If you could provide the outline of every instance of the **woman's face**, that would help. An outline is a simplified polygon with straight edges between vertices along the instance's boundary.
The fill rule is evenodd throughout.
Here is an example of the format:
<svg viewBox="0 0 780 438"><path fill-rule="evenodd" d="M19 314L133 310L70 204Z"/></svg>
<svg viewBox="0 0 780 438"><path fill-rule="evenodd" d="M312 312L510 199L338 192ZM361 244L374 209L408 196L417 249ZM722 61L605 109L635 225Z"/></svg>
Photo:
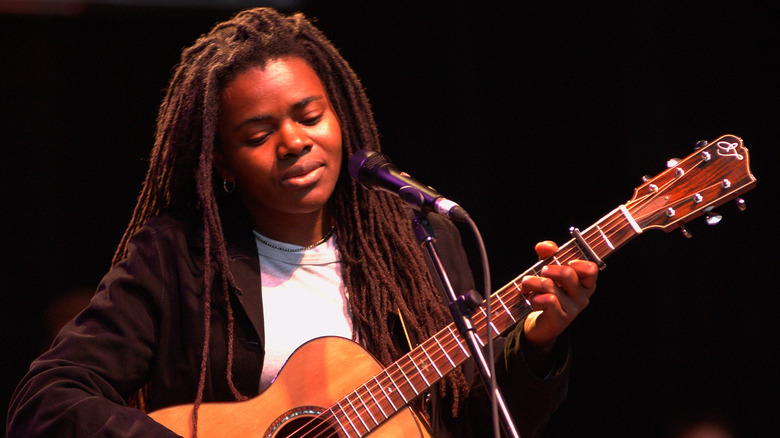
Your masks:
<svg viewBox="0 0 780 438"><path fill-rule="evenodd" d="M306 215L321 216L338 180L342 156L342 139L339 122L320 79L306 61L297 57L284 57L268 61L265 66L253 67L239 74L225 86L221 94L218 132L221 148L215 152L215 165L221 177L236 183L236 189L255 221L292 219L291 215Z"/></svg>

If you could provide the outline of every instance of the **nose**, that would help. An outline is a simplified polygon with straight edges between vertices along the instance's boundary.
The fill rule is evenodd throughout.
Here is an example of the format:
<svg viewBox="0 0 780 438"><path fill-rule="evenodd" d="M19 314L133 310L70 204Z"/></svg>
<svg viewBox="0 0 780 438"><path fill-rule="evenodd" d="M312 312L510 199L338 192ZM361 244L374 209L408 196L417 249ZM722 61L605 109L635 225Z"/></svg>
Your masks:
<svg viewBox="0 0 780 438"><path fill-rule="evenodd" d="M297 156L312 146L312 142L304 127L292 120L286 120L279 128L280 140L277 147L277 154L280 159Z"/></svg>

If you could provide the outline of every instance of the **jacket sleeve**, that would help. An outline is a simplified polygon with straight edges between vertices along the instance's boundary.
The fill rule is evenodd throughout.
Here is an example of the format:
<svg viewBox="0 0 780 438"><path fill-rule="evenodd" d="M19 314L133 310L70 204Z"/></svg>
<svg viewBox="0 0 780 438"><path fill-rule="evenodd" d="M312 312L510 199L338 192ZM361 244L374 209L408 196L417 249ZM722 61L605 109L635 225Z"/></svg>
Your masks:
<svg viewBox="0 0 780 438"><path fill-rule="evenodd" d="M495 366L498 385L520 434L524 438L537 436L566 397L569 365L569 344L566 334L559 339L552 353L550 368L545 375L536 375L529 364L535 362L534 351L527 347L520 323L514 330L494 341ZM470 360L464 363L463 372L470 384L470 392L456 417L452 417L452 401L449 397L441 398L434 391L430 408L432 424L436 438L490 436L493 428L490 399L474 362ZM431 221L437 236L436 247L457 294L474 287L473 278L458 230L450 222L431 215Z"/></svg>
<svg viewBox="0 0 780 438"><path fill-rule="evenodd" d="M34 361L12 397L7 423L7 437L52 436L108 436L112 437L133 436L176 436L142 412L127 406L125 400L147 381L155 355L157 333L162 298L167 290L163 262L152 231L145 227L131 240L129 257L110 270L104 278L87 308L65 326L54 341L52 348Z"/></svg>

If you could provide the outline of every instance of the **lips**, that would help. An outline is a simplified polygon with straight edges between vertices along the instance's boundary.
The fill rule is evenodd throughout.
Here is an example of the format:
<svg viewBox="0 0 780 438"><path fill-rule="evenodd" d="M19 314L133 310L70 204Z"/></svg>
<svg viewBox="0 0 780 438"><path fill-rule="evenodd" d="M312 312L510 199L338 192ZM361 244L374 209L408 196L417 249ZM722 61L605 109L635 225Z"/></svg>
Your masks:
<svg viewBox="0 0 780 438"><path fill-rule="evenodd" d="M304 185L313 182L316 178L315 171L324 167L324 163L317 161L309 161L291 166L287 171L285 171L282 176L282 182L287 185Z"/></svg>

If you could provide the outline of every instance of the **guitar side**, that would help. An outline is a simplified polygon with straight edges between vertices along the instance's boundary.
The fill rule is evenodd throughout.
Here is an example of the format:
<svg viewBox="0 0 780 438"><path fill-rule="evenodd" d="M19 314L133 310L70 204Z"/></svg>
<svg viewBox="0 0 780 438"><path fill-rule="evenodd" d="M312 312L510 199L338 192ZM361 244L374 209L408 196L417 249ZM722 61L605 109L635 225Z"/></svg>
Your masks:
<svg viewBox="0 0 780 438"><path fill-rule="evenodd" d="M334 337L325 337L310 341L300 347L289 359L272 385L258 397L242 402L202 403L198 411L198 437L251 436L274 437L288 437L291 430L297 429L303 418L313 417L312 411L328 409L346 395L382 371L384 367L359 345L346 339ZM426 427L411 408L405 407L371 432L370 437L430 437ZM191 435L191 417L193 405L180 405L162 409L149 414L153 419L180 435L187 437ZM363 436L364 425L342 425L348 434L338 430L338 436Z"/></svg>

